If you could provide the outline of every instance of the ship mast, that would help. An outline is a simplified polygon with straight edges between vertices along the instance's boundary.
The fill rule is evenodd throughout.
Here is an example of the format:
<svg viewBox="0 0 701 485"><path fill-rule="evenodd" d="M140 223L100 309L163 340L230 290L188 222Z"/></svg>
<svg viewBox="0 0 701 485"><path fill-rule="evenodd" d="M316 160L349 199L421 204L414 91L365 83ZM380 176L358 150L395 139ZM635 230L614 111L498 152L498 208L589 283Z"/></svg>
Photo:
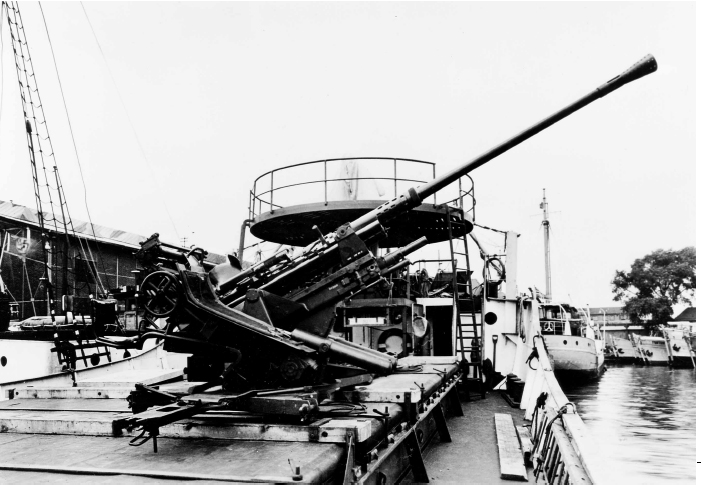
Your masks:
<svg viewBox="0 0 701 485"><path fill-rule="evenodd" d="M546 298L549 302L552 298L551 281L550 241L550 226L548 209L548 205L545 194L545 187L543 190L543 199L539 207L543 210L543 220L542 224L544 229L544 246L545 266L546 288Z"/></svg>

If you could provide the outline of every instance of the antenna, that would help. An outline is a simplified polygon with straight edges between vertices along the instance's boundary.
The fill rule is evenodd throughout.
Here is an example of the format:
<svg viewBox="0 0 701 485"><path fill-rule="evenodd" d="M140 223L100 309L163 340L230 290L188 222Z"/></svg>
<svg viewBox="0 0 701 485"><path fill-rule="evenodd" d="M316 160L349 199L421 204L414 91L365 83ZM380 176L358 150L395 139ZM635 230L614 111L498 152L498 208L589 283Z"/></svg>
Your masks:
<svg viewBox="0 0 701 485"><path fill-rule="evenodd" d="M551 271L550 248L550 225L548 209L548 205L545 193L545 188L543 188L543 200L540 205L540 207L543 211L543 220L542 224L544 228L545 277L546 277L546 300L552 300L551 279Z"/></svg>

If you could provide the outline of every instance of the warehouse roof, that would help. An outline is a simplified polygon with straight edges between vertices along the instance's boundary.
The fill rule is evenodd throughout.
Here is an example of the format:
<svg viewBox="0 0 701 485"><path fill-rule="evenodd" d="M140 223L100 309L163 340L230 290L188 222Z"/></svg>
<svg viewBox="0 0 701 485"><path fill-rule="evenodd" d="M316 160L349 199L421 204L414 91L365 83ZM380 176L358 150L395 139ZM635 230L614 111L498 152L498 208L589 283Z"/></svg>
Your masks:
<svg viewBox="0 0 701 485"><path fill-rule="evenodd" d="M139 243L145 241L146 237L121 230L74 219L73 224L73 229L75 236L105 243L118 245L136 249L140 247ZM19 222L40 228L38 214L36 210L12 202L0 201L0 220ZM53 223L51 214L44 212L45 228L48 232L64 234L63 223L59 222ZM210 262L219 263L224 261L224 257L210 252L207 258Z"/></svg>

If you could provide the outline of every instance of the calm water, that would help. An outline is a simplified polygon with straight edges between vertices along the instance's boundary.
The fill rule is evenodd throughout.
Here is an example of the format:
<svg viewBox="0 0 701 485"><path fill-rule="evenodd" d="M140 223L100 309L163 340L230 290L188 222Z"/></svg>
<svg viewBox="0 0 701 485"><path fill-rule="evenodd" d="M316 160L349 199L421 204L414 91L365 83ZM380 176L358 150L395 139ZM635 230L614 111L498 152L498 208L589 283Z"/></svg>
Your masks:
<svg viewBox="0 0 701 485"><path fill-rule="evenodd" d="M696 483L696 372L691 369L670 369L666 367L648 367L608 365L608 370L599 381L578 387L563 388L570 400L576 404L579 413L593 436L599 443L603 455L609 457L611 467L610 478L617 483L653 484L680 483Z"/></svg>

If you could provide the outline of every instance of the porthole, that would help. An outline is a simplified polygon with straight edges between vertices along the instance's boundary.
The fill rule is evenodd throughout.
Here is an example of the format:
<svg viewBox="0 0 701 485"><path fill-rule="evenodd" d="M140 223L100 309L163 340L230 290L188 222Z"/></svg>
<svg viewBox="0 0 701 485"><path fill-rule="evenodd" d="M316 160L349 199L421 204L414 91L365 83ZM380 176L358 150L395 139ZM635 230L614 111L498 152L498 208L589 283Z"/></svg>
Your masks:
<svg viewBox="0 0 701 485"><path fill-rule="evenodd" d="M2 356L1 358L0 356L0 365L4 366L3 367L7 365L7 360L6 356Z"/></svg>
<svg viewBox="0 0 701 485"><path fill-rule="evenodd" d="M577 340L575 343L577 344L575 345L579 345L579 343Z"/></svg>
<svg viewBox="0 0 701 485"><path fill-rule="evenodd" d="M489 324L487 325L492 325L496 323L498 319L496 314L493 312L489 312L485 315L484 319L485 323Z"/></svg>
<svg viewBox="0 0 701 485"><path fill-rule="evenodd" d="M567 345L567 340L563 340L563 344L566 345Z"/></svg>

